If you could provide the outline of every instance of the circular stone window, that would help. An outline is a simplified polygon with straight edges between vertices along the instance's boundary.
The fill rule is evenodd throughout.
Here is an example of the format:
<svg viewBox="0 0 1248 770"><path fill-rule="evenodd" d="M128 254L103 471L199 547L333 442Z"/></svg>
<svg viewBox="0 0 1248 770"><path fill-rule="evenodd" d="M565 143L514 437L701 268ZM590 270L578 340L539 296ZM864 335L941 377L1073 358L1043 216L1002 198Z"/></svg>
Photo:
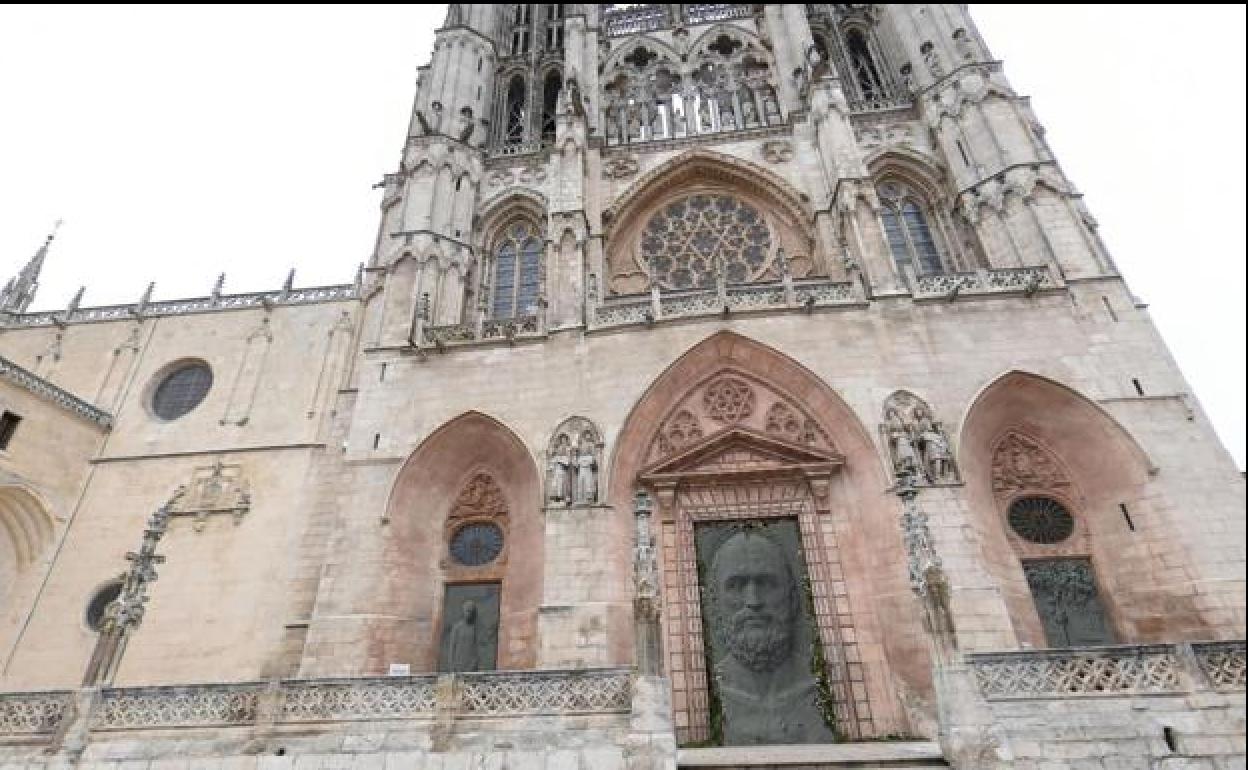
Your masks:
<svg viewBox="0 0 1248 770"><path fill-rule="evenodd" d="M1010 527L1021 537L1033 543L1042 544L1055 544L1063 541L1070 537L1074 529L1074 521L1072 516L1062 504L1050 498L1044 497L1021 497L1009 505L1007 516Z"/></svg>
<svg viewBox="0 0 1248 770"><path fill-rule="evenodd" d="M152 401L152 411L160 418L166 420L174 420L190 412L204 399L212 385L213 377L210 367L204 362L195 362L177 367L164 376L153 392Z"/></svg>
<svg viewBox="0 0 1248 770"><path fill-rule="evenodd" d="M86 611L86 624L93 632L99 632L108 606L120 596L122 585L121 581L112 581L98 590L89 602Z"/></svg>
<svg viewBox="0 0 1248 770"><path fill-rule="evenodd" d="M451 555L457 563L466 566L482 566L494 561L501 553L503 546L503 533L500 527L492 523L485 522L467 524L456 531L451 539L449 548Z"/></svg>

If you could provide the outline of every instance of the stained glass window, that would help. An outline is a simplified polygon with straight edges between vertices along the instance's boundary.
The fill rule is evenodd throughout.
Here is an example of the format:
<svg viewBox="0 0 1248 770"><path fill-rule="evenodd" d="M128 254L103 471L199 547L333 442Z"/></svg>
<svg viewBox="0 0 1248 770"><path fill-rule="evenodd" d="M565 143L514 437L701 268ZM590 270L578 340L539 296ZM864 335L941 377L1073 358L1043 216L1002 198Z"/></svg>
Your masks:
<svg viewBox="0 0 1248 770"><path fill-rule="evenodd" d="M502 319L531 315L536 312L540 282L541 257L542 243L533 227L525 222L517 222L508 227L500 244L496 246L495 255L493 294L491 318Z"/></svg>
<svg viewBox="0 0 1248 770"><path fill-rule="evenodd" d="M1074 519L1065 507L1055 500L1045 497L1025 497L1015 500L1009 507L1007 516L1010 527L1021 537L1031 542L1039 544L1056 544L1069 538L1074 529Z"/></svg>
<svg viewBox="0 0 1248 770"><path fill-rule="evenodd" d="M193 410L205 397L213 382L212 372L208 365L201 362L180 367L169 373L157 387L152 397L152 408L154 413L161 418L167 420L177 419Z"/></svg>
<svg viewBox="0 0 1248 770"><path fill-rule="evenodd" d="M663 286L670 289L711 288L716 285L716 270L723 270L727 284L744 283L759 279L766 267L771 253L772 239L768 226L762 215L749 204L727 195L697 194L672 202L651 217L644 228L640 242L642 259L648 264L655 279Z"/></svg>
<svg viewBox="0 0 1248 770"><path fill-rule="evenodd" d="M449 546L450 553L457 563L466 566L482 566L494 561L501 554L503 546L503 534L501 528L492 523L484 522L467 524L455 532L451 539Z"/></svg>
<svg viewBox="0 0 1248 770"><path fill-rule="evenodd" d="M880 185L878 189L882 205L881 214L886 239L899 272L904 272L904 265L912 265L918 275L937 274L944 272L940 250L930 227L927 215L913 192L895 182L890 181Z"/></svg>

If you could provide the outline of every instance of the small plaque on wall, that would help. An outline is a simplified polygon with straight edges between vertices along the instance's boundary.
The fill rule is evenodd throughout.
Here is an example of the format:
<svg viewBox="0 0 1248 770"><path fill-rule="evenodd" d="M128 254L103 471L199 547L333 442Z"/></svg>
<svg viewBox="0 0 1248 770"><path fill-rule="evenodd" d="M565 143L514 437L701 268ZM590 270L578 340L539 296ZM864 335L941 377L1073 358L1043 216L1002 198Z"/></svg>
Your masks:
<svg viewBox="0 0 1248 770"><path fill-rule="evenodd" d="M397 677L402 676L411 676L411 665L408 663L389 663L388 675Z"/></svg>

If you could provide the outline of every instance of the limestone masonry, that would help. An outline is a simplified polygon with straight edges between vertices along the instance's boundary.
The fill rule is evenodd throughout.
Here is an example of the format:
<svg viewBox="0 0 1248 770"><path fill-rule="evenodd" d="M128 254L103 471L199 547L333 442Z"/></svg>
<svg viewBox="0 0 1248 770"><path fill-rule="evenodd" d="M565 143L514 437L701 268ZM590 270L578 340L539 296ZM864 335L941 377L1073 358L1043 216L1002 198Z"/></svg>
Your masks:
<svg viewBox="0 0 1248 770"><path fill-rule="evenodd" d="M1143 308L1131 295L1026 98L1016 94L962 5L451 5L419 82L401 162L385 179L376 247L354 284L208 297L29 313L52 236L0 295L0 767L131 770L814 768L1245 768L1245 484Z"/></svg>

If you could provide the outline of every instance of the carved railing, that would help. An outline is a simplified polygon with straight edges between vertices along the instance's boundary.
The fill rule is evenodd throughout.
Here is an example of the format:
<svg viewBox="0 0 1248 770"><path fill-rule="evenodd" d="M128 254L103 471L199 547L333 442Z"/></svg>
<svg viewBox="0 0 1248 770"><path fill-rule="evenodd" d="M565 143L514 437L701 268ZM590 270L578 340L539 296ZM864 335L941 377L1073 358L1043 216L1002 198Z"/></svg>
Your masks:
<svg viewBox="0 0 1248 770"><path fill-rule="evenodd" d="M1132 645L1081 649L1062 649L973 654L968 657L980 690L988 700L1099 695L1177 694L1190 691L1182 674L1184 667L1180 650L1174 645Z"/></svg>
<svg viewBox="0 0 1248 770"><path fill-rule="evenodd" d="M610 8L603 13L603 20L608 37L620 37L648 32L664 28L670 24L665 4L644 4L621 8Z"/></svg>
<svg viewBox="0 0 1248 770"><path fill-rule="evenodd" d="M372 679L316 680L291 681L284 683L281 689L282 702L278 722L310 722L418 718L431 716L435 708L436 677L424 677Z"/></svg>
<svg viewBox="0 0 1248 770"><path fill-rule="evenodd" d="M280 305L295 305L349 300L358 298L358 287L353 284L337 285L226 295L92 307L77 308L72 311L48 311L19 314L0 314L0 325L11 327L45 326L72 323L126 320L138 317L156 317Z"/></svg>
<svg viewBox="0 0 1248 770"><path fill-rule="evenodd" d="M0 694L0 735L49 735L56 731L65 715L73 698L73 693L68 691L41 692Z"/></svg>
<svg viewBox="0 0 1248 770"><path fill-rule="evenodd" d="M574 670L493 672L394 677L287 680L271 682L118 688L104 688L79 702L87 705L86 713L77 716L71 706L77 694L67 691L0 694L0 736L31 736L42 740L63 728L65 719L77 720L97 732L175 728L221 728L270 724L302 724L377 720L430 719L436 714L452 717L521 717L540 714L616 714L630 711L632 694L630 667Z"/></svg>
<svg viewBox="0 0 1248 770"><path fill-rule="evenodd" d="M1031 267L982 269L971 272L962 272L918 275L908 274L915 298L949 298L961 295L975 295L1017 292L1030 293L1041 290L1060 288L1047 265Z"/></svg>
<svg viewBox="0 0 1248 770"><path fill-rule="evenodd" d="M605 328L674 319L704 317L739 312L774 311L860 304L865 301L853 282L834 282L823 279L794 281L788 286L782 282L727 287L722 295L717 289L658 292L657 305L653 294L642 297L636 295L605 303L594 309L593 328Z"/></svg>
<svg viewBox="0 0 1248 770"><path fill-rule="evenodd" d="M110 689L102 690L90 720L90 728L100 730L163 728L170 727L217 727L249 725L255 723L259 699L266 685L256 683L231 685L204 685Z"/></svg>
<svg viewBox="0 0 1248 770"><path fill-rule="evenodd" d="M70 393L28 371L0 355L0 377L81 417L97 424L106 429L110 429L113 424L113 416L101 410Z"/></svg>
<svg viewBox="0 0 1248 770"><path fill-rule="evenodd" d="M750 18L752 14L750 4L693 4L683 6L686 23L691 25L713 23L737 19Z"/></svg>
<svg viewBox="0 0 1248 770"><path fill-rule="evenodd" d="M444 348L501 340L511 340L540 337L543 333L541 317L535 314L506 319L487 319L478 324L471 323L433 326L424 326L422 332L422 347L432 347L440 350Z"/></svg>
<svg viewBox="0 0 1248 770"><path fill-rule="evenodd" d="M631 676L628 670L611 669L556 672L545 672L540 676L521 672L464 674L459 677L461 684L459 713L466 715L494 716L517 714L554 714L627 712L631 705Z"/></svg>
<svg viewBox="0 0 1248 770"><path fill-rule="evenodd" d="M535 154L549 147L547 143L539 140L523 142L499 143L491 147L488 153L489 157L494 158L511 157Z"/></svg>
<svg viewBox="0 0 1248 770"><path fill-rule="evenodd" d="M1245 690L1246 644L1244 640L1192 643L1192 649L1197 662L1208 683L1216 690Z"/></svg>
<svg viewBox="0 0 1248 770"><path fill-rule="evenodd" d="M909 95L882 95L868 98L849 98L849 108L852 113L866 113L905 109L911 108L913 101Z"/></svg>

